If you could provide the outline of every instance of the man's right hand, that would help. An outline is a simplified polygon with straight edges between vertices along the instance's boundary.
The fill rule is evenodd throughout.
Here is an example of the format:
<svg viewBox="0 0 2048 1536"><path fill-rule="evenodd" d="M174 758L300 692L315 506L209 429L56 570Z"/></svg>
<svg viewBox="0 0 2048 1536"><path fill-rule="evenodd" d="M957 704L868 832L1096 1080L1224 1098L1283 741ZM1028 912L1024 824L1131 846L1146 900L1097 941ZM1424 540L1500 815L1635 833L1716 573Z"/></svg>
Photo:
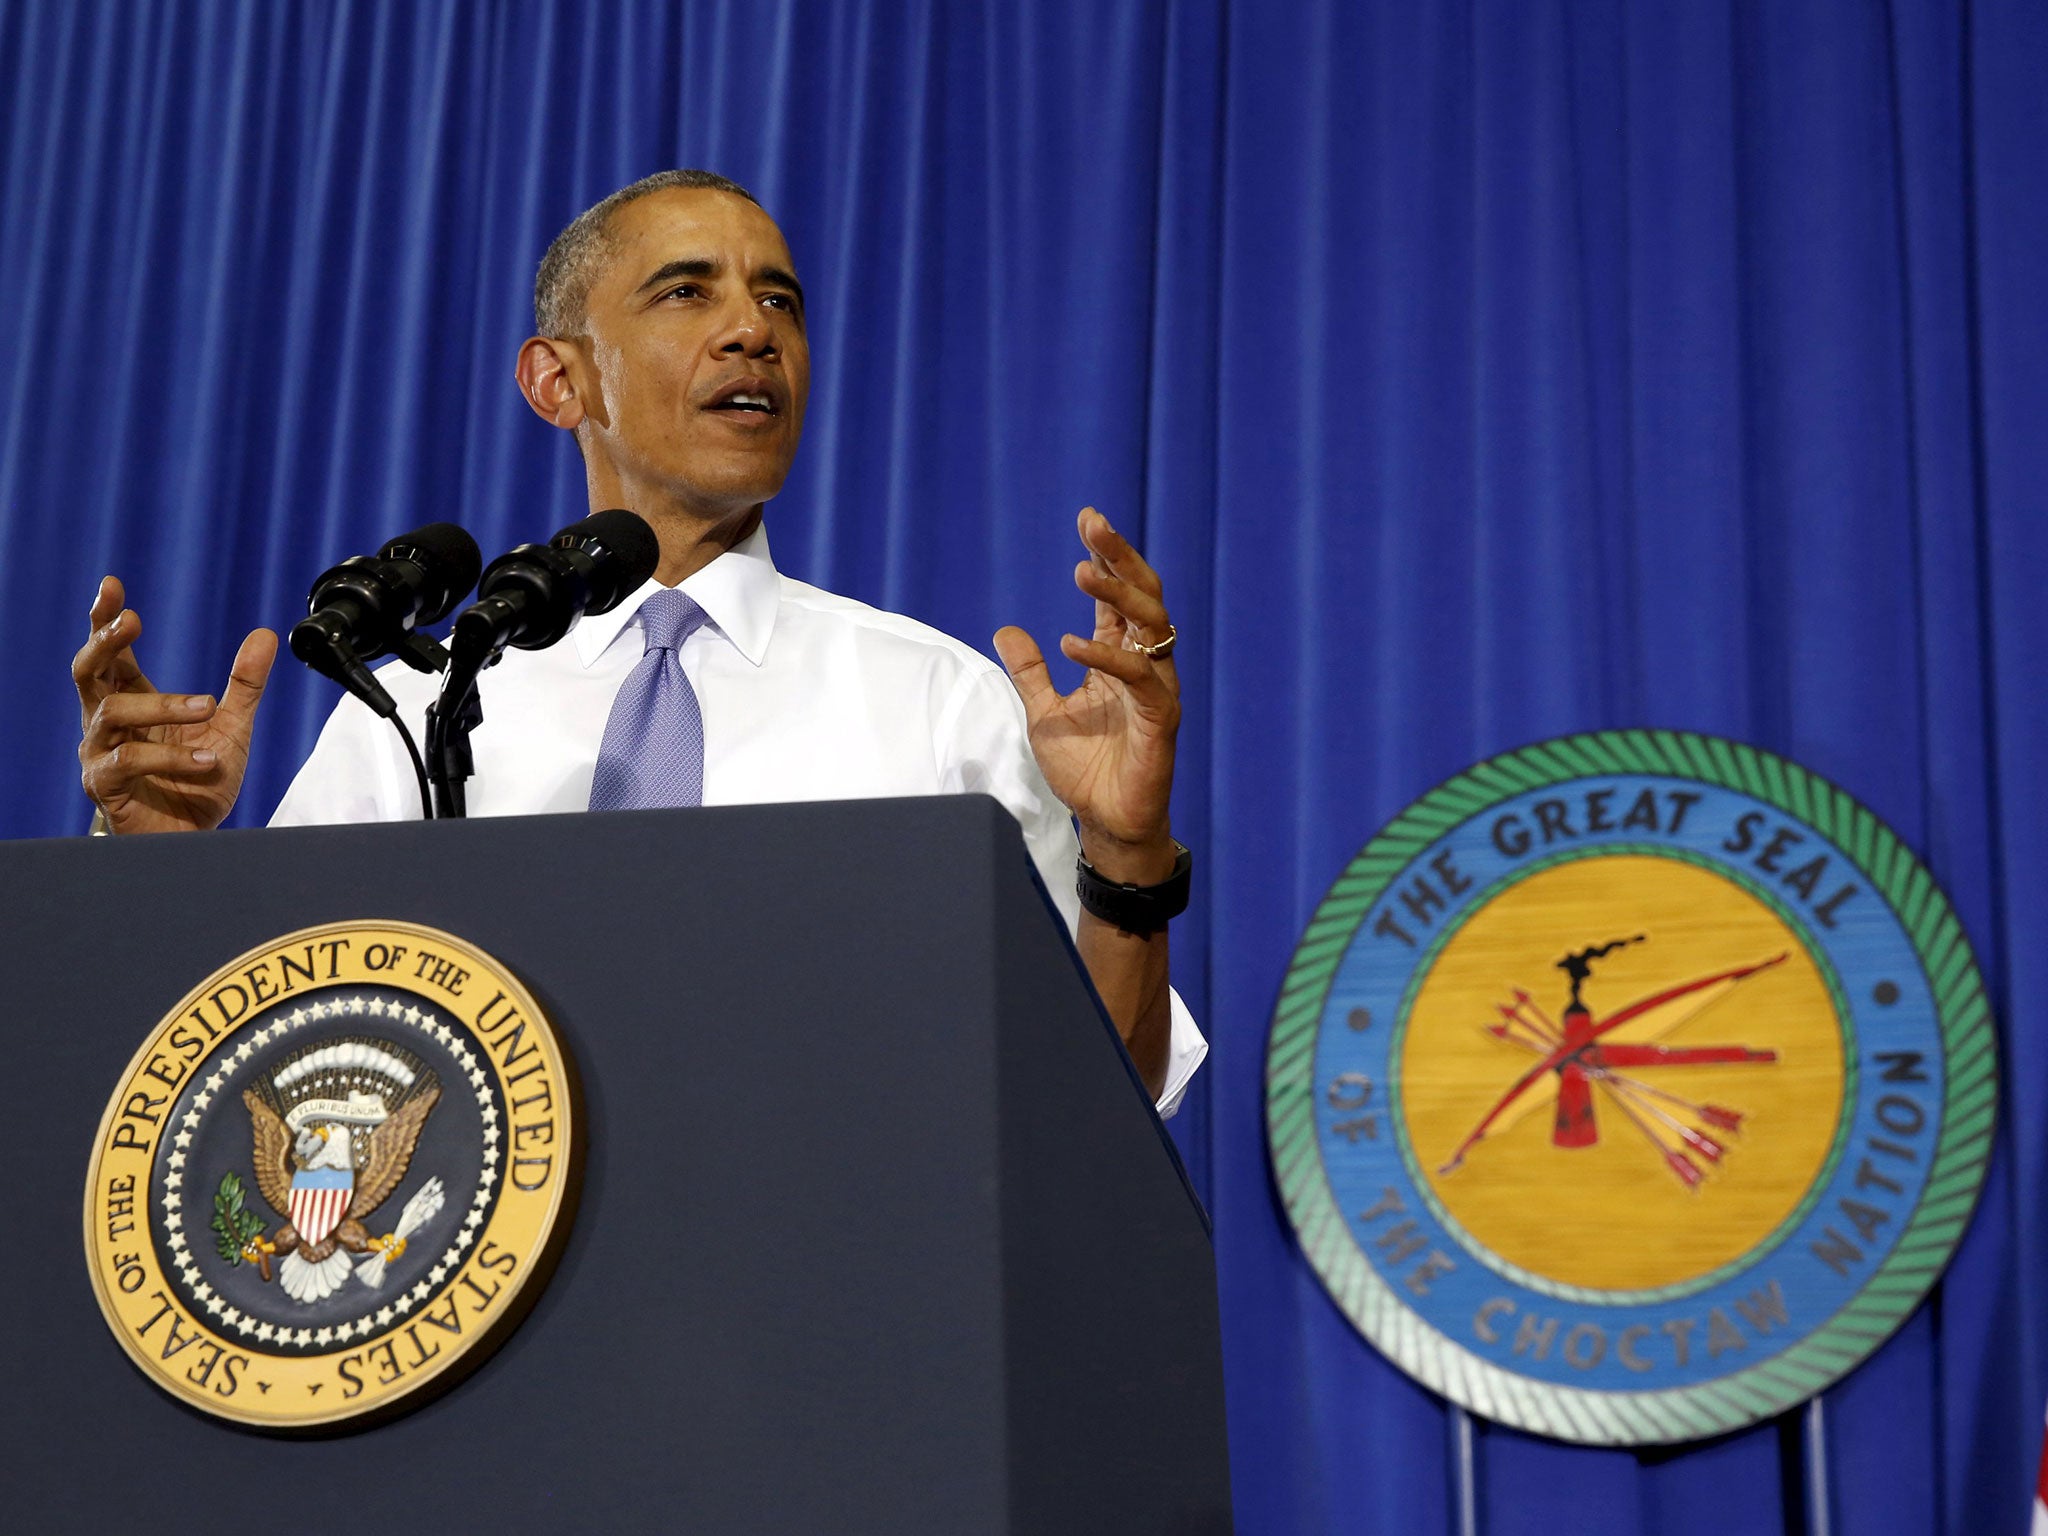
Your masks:
<svg viewBox="0 0 2048 1536"><path fill-rule="evenodd" d="M83 787L115 833L194 830L216 827L231 810L246 771L254 714L277 651L277 635L266 629L255 630L241 644L222 697L160 693L142 673L131 648L141 632L140 616L124 607L123 584L112 576L103 579L90 612L91 634L74 659L73 674L81 704L82 738L79 751Z"/></svg>

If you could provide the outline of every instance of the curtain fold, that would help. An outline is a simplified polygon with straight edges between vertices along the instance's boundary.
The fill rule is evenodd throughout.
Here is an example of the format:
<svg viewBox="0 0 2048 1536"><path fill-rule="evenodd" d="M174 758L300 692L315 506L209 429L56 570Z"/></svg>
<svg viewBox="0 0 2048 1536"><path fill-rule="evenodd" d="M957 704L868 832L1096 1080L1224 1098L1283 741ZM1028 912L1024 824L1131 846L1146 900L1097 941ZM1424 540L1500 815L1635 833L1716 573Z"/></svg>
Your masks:
<svg viewBox="0 0 2048 1536"><path fill-rule="evenodd" d="M2036 4L1345 3L1002 3L610 0L588 4L0 0L0 290L12 303L10 366L0 373L0 640L10 668L0 752L0 836L65 836L83 829L67 668L96 578L117 571L144 617L143 662L165 688L216 689L246 628L291 623L312 574L419 522L457 519L490 551L547 534L584 510L574 448L529 413L510 380L541 250L578 209L652 169L702 164L751 185L782 223L809 291L815 376L806 447L768 525L786 571L986 643L1010 621L1051 642L1089 617L1071 583L1076 509L1097 504L1140 542L1166 577L1187 691L1174 824L1198 856L1197 906L1176 929L1175 972L1215 1050L1174 1131L1215 1217L1239 1525L1246 1533L1457 1529L1453 1415L1360 1340L1299 1256L1268 1176L1262 1056L1277 985L1310 913L1339 868L1400 807L1476 759L1547 735L1641 724L1723 733L1796 758L1873 806L1944 882L1986 969L2004 1050L1998 1150L1979 1214L1937 1295L1826 1400L1826 1497L1836 1530L2017 1531L2029 1506L2044 1390L2048 824L2037 790L2048 755L2048 436L2047 14ZM1797 1416L1701 1446L1648 1453L1571 1448L1481 1424L1475 1437L1481 1532L1805 1531L1805 1431ZM238 825L267 817L333 701L331 686L286 662L265 700Z"/></svg>

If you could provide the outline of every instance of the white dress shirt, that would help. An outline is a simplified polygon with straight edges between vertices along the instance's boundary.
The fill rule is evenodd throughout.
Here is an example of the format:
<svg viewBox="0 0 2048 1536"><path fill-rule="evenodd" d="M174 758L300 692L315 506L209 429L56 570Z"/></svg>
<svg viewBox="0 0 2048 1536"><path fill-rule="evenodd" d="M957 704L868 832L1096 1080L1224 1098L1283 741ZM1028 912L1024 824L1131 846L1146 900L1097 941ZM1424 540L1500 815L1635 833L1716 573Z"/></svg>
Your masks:
<svg viewBox="0 0 2048 1536"><path fill-rule="evenodd" d="M1050 792L1029 749L1022 703L1004 671L988 658L932 628L781 576L770 558L765 530L761 529L681 583L710 619L680 647L679 662L700 701L705 726L704 805L722 805L979 792L994 796L1017 818L1040 876L1073 933L1081 915L1072 875L1079 847L1068 811ZM470 816L583 811L613 699L643 654L639 606L662 586L652 580L609 613L582 621L562 643L540 651L512 650L479 681L484 720L472 737L475 771L466 788ZM396 732L354 697L343 697L271 820L274 826L418 819L416 776ZM1208 1046L1176 993L1161 1115L1172 1115ZM394 663L377 672L418 739L439 680Z"/></svg>

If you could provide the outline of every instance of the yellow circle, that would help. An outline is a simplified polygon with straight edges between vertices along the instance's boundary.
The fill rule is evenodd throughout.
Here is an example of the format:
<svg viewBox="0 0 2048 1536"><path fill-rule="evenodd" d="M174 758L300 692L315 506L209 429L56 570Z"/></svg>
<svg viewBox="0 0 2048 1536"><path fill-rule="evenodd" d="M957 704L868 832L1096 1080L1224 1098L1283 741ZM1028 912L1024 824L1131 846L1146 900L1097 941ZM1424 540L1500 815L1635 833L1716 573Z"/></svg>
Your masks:
<svg viewBox="0 0 2048 1536"><path fill-rule="evenodd" d="M95 1288L106 1321L129 1356L158 1386L202 1413L274 1430L306 1429L403 1411L457 1380L513 1328L537 1298L572 1216L580 1139L570 1065L560 1041L528 992L502 964L453 935L420 925L390 921L333 923L287 935L235 958L189 993L155 1028L129 1065L102 1119L87 1179L84 1234ZM405 1027L440 1026L471 1076L441 1087L476 1094L486 1128L477 1161L490 1171L472 1186L455 1181L429 1213L460 1223L444 1256L424 1246L385 1295L383 1279L405 1261L404 1224L395 1195L381 1211L387 1262L342 1327L306 1328L294 1354L273 1345L269 1324L179 1285L165 1260L169 1210L180 1211L172 1255L206 1246L213 1189L166 1182L186 1162L179 1127L211 1112L248 1122L253 1113L222 1087L272 1038L380 1028L359 1003L365 984L382 989L396 1021L400 1005L413 1009ZM251 1210L265 1230L290 1223L256 1191L251 1159L236 1160ZM352 1001L324 1027L328 999L346 990ZM168 1110L188 1100L192 1107L181 1120Z"/></svg>
<svg viewBox="0 0 2048 1536"><path fill-rule="evenodd" d="M1798 935L1767 905L1728 877L1678 859L1622 853L1587 857L1546 868L1499 893L1449 938L1419 988L1404 1028L1401 1105L1410 1145L1434 1196L1479 1248L1522 1270L1564 1285L1611 1291L1649 1290L1695 1280L1752 1251L1796 1209L1825 1165L1843 1105L1845 1064L1841 1029L1826 981ZM1761 970L1682 993L1599 1034L1597 1045L1772 1052L1769 1060L1614 1064L1583 1055L1591 1121L1577 1146L1559 1126L1560 1077L1552 1044L1564 1035L1571 982L1558 963L1565 955L1640 933L1642 940L1592 960L1581 994L1593 1028L1645 998L1751 966ZM1516 1083L1536 1072L1475 1141L1472 1136Z"/></svg>

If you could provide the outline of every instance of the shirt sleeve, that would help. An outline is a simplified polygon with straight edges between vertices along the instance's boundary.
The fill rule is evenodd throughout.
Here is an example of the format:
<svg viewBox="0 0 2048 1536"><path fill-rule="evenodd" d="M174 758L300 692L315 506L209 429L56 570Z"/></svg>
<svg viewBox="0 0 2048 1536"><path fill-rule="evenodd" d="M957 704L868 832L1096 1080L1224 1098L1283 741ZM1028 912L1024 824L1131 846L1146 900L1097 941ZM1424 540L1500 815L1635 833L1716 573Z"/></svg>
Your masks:
<svg viewBox="0 0 2048 1536"><path fill-rule="evenodd" d="M1046 785L1030 749L1022 702L1005 673L991 669L966 676L955 690L935 734L941 781L949 791L990 793L1019 821L1034 866L1073 936L1078 933L1081 910L1074 876L1079 847L1071 816ZM1165 1084L1156 1105L1161 1118L1172 1118L1209 1049L1204 1036L1177 991L1169 990L1171 1023Z"/></svg>

